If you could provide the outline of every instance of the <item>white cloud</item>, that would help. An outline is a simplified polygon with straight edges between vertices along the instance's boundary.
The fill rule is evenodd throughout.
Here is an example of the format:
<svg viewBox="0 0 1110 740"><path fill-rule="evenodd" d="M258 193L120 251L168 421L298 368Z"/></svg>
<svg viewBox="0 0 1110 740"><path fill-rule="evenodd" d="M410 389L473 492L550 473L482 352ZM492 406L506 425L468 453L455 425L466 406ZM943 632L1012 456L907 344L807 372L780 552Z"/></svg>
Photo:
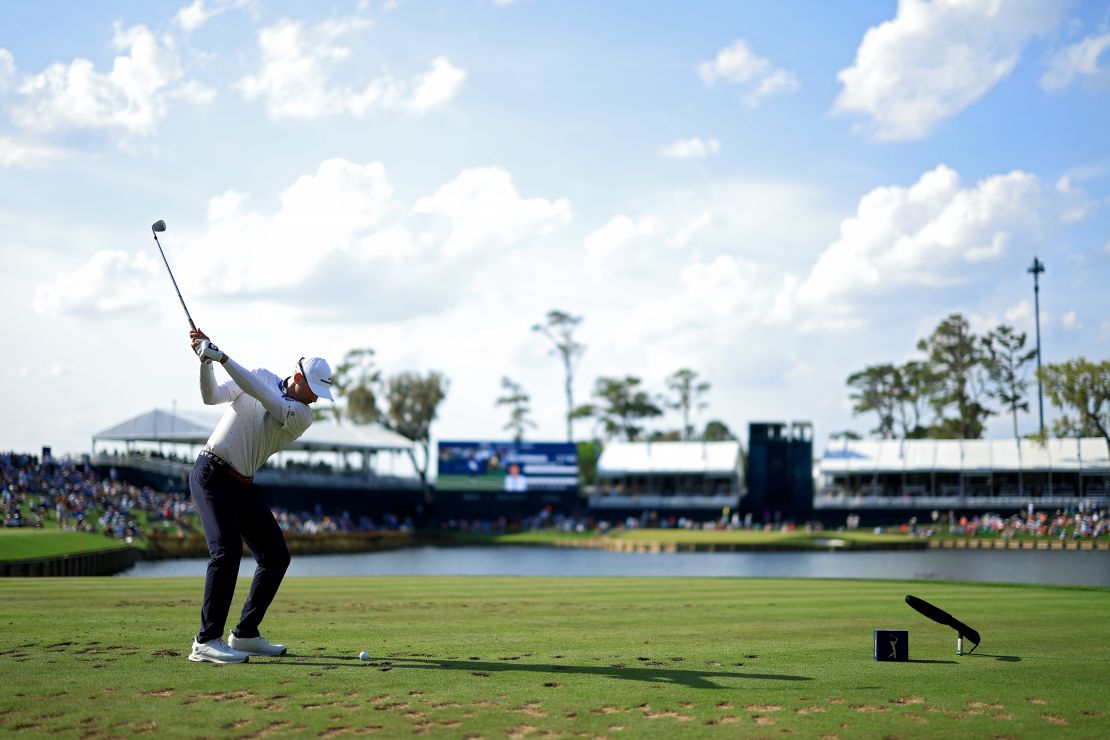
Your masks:
<svg viewBox="0 0 1110 740"><path fill-rule="evenodd" d="M618 214L603 226L590 233L584 240L584 246L588 256L595 259L608 257L614 254L622 247L639 238L650 236L658 232L659 224L657 218L646 216L635 220L624 214Z"/></svg>
<svg viewBox="0 0 1110 740"><path fill-rule="evenodd" d="M55 360L44 366L34 365L23 365L18 368L17 375L21 377L46 378L59 378L73 374L73 367L66 363Z"/></svg>
<svg viewBox="0 0 1110 740"><path fill-rule="evenodd" d="M743 98L745 104L753 108L758 106L762 98L772 95L788 93L798 89L799 83L791 72L774 67L770 61L751 50L744 39L737 39L731 46L721 49L713 60L702 62L698 68L698 72L705 85L712 86L719 80L745 86L747 91Z"/></svg>
<svg viewBox="0 0 1110 740"><path fill-rule="evenodd" d="M219 11L206 9L204 0L195 0L190 5L180 8L175 16L174 20L181 29L186 32L190 32L202 26L214 15Z"/></svg>
<svg viewBox="0 0 1110 740"><path fill-rule="evenodd" d="M28 168L42 167L75 156L73 152L54 147L20 141L6 137L0 137L0 168L16 166Z"/></svg>
<svg viewBox="0 0 1110 740"><path fill-rule="evenodd" d="M14 58L10 52L3 48L0 48L0 93L6 92L11 86L12 82L15 78L15 69Z"/></svg>
<svg viewBox="0 0 1110 740"><path fill-rule="evenodd" d="M271 213L249 207L248 194L231 190L209 200L207 224L199 234L176 229L163 243L180 288L190 301L218 296L225 301L265 301L342 314L342 318L433 310L454 295L450 285L466 285L465 271L482 269L482 255L495 255L489 247L511 245L542 237L571 218L568 201L520 197L506 172L493 168L467 170L411 207L396 201L394 189L381 163L358 164L337 158L322 162L315 172L301 176L281 194L279 207ZM153 306L172 308L164 299L168 283L160 262L151 261L147 250L133 253L109 250L96 253L86 263L36 288L35 311L79 317L149 312ZM465 253L467 260L452 259Z"/></svg>
<svg viewBox="0 0 1110 740"><path fill-rule="evenodd" d="M1004 315L1006 322L1012 325L1018 325L1022 326L1031 325L1033 312L1032 307L1028 300L1023 300L1018 303L1005 310ZM997 323L992 320L991 324Z"/></svg>
<svg viewBox="0 0 1110 740"><path fill-rule="evenodd" d="M946 0L928 3L924 0L901 0L896 17L866 31L852 65L837 74L843 88L834 105L835 113L855 113L869 116L873 135L880 140L911 140L926 137L937 124L974 103L1012 71L1029 40L1057 25L1064 5L1054 0Z"/></svg>
<svg viewBox="0 0 1110 740"><path fill-rule="evenodd" d="M216 90L195 80L191 80L186 82L174 91L169 94L169 97L183 100L188 103L195 105L208 105L215 101L217 94Z"/></svg>
<svg viewBox="0 0 1110 740"><path fill-rule="evenodd" d="M869 296L917 287L931 290L961 284L977 277L987 277L994 263L1019 253L1014 246L1033 246L1057 228L1070 194L1043 185L1035 175L1019 171L990 177L969 188L961 185L957 172L943 165L925 173L910 187L891 186L876 188L862 197L856 214L842 223L839 238L825 249L797 290L795 307L805 307L816 315L848 317L856 312L856 304Z"/></svg>
<svg viewBox="0 0 1110 740"><path fill-rule="evenodd" d="M1048 64L1048 68L1041 78L1041 86L1048 91L1057 91L1067 88L1076 78L1081 76L1105 79L1110 75L1110 66L1100 66L1099 62L1106 50L1110 48L1110 32L1086 37L1075 43L1057 52Z"/></svg>
<svg viewBox="0 0 1110 740"><path fill-rule="evenodd" d="M431 69L426 73L416 76L413 81L413 92L405 105L418 113L423 113L445 104L456 96L468 74L463 69L453 66L447 57L441 56L433 59Z"/></svg>
<svg viewBox="0 0 1110 740"><path fill-rule="evenodd" d="M1070 331L1076 331L1082 328L1082 325L1079 321L1076 311L1072 310L1068 310L1061 318L1061 325L1066 329Z"/></svg>
<svg viewBox="0 0 1110 740"><path fill-rule="evenodd" d="M703 211L678 230L669 241L672 246L681 247L689 243L694 236L699 232L708 227L713 223L713 215L707 211Z"/></svg>
<svg viewBox="0 0 1110 740"><path fill-rule="evenodd" d="M709 261L696 260L677 270L677 285L672 276L668 290L660 290L640 298L638 304L624 314L616 334L632 345L666 340L677 335L694 337L703 331L728 333L766 320L761 309L772 300L772 290L756 262L729 255L719 255Z"/></svg>
<svg viewBox="0 0 1110 740"><path fill-rule="evenodd" d="M546 235L571 220L571 205L566 199L522 198L516 189L508 172L494 167L467 169L452 181L439 188L433 195L420 199L413 208L413 213L432 217L443 236L443 252L449 256L471 253L498 244L513 244L530 235Z"/></svg>
<svg viewBox="0 0 1110 740"><path fill-rule="evenodd" d="M40 285L36 288L33 307L36 312L54 314L72 314L94 319L109 316L121 316L148 313L154 305L154 286L169 290L168 284L158 273L159 264L149 255L141 252L130 254L120 250L108 250L96 253L92 258L75 270L60 273L53 283Z"/></svg>
<svg viewBox="0 0 1110 740"><path fill-rule="evenodd" d="M715 138L703 139L696 137L685 139L680 139L660 149L660 154L665 157L673 159L702 159L719 153L720 149L719 141Z"/></svg>
<svg viewBox="0 0 1110 740"><path fill-rule="evenodd" d="M110 72L98 73L90 60L78 58L68 64L54 63L39 74L26 77L18 89L27 102L12 108L11 115L14 122L21 127L42 131L66 128L99 128L119 131L126 135L150 136L167 112L167 99L175 95L194 103L203 98L198 83L187 83L178 89L173 87L184 75L172 39L166 37L158 38L143 25L126 28L117 25L113 39L113 47L124 54L115 58Z"/></svg>
<svg viewBox="0 0 1110 740"><path fill-rule="evenodd" d="M365 29L370 25L364 18L325 22L307 29L300 21L284 20L259 32L258 42L262 55L261 69L256 74L243 77L236 85L248 101L263 100L272 119L295 118L310 120L347 113L360 118L380 110L399 110L422 114L446 104L457 95L466 77L466 71L455 66L444 55L433 59L428 70L403 80L387 74L373 80L360 89L331 83L332 72L336 65L351 58L352 50L339 42L343 36Z"/></svg>
<svg viewBox="0 0 1110 740"><path fill-rule="evenodd" d="M185 32L189 33L200 28L213 18L226 12L249 5L253 0L215 0L211 2L204 0L194 0L190 4L179 9L174 18L174 23Z"/></svg>

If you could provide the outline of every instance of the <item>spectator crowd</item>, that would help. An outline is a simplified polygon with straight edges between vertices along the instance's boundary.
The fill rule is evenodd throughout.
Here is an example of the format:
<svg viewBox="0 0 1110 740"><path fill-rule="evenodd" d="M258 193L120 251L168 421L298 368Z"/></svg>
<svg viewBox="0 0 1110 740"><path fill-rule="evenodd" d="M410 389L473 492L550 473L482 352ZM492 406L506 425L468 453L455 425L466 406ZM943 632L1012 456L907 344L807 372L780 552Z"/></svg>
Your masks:
<svg viewBox="0 0 1110 740"><path fill-rule="evenodd" d="M63 530L101 533L112 538L130 541L151 536L184 537L202 531L188 491L163 491L118 480L114 467L103 477L87 462L6 452L0 454L0 519L5 527L44 527L48 523ZM282 531L293 535L382 531L414 531L418 525L446 531L486 534L533 530L605 533L616 528L666 528L712 530L758 529L822 531L819 522L796 525L792 522L760 523L727 508L717 517L706 520L648 512L610 522L584 514L564 515L547 507L533 515L513 518L477 519L462 518L422 522L388 513L375 518L343 511L337 514L326 513L317 505L315 512L272 510ZM1095 538L1110 535L1110 516L1096 507L1050 513L1029 508L1026 512L1007 517L992 513L970 516L935 512L919 521L916 517L895 529L914 536L931 537L936 535L1059 538ZM849 517L847 529L859 528L859 517Z"/></svg>
<svg viewBox="0 0 1110 740"><path fill-rule="evenodd" d="M0 454L0 516L7 527L44 527L51 519L57 528L70 531L99 532L116 539L131 540L144 536L144 527L156 526L187 528L193 527L192 506L185 495L158 491L148 486L137 486L116 479L111 475L102 479L90 465L66 457L55 459L10 452Z"/></svg>
<svg viewBox="0 0 1110 740"><path fill-rule="evenodd" d="M1005 517L995 513L989 513L971 516L963 515L931 516L932 521L921 524L914 518L902 528L911 534L926 537L947 533L952 536L967 537L987 536L1008 539L1023 536L1056 539L1093 539L1110 534L1110 517L1098 507L1083 508L1072 511L1058 509L1051 513L1029 509L1024 513Z"/></svg>

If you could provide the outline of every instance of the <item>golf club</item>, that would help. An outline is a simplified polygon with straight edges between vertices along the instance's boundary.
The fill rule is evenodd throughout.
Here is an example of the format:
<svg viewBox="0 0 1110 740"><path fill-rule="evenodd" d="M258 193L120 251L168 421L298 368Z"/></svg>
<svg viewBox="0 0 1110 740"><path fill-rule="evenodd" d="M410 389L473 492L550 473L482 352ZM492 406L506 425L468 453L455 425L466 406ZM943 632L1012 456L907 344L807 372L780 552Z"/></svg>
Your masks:
<svg viewBox="0 0 1110 740"><path fill-rule="evenodd" d="M907 595L904 600L907 604L925 616L941 624L951 627L958 632L957 655L963 655L963 641L965 637L975 644L966 654L970 654L979 644L981 640L980 635L976 630L955 618L947 612L915 596Z"/></svg>
<svg viewBox="0 0 1110 740"><path fill-rule="evenodd" d="M165 265L173 283L176 292L191 327L195 331L196 327L187 308L162 248L158 239L158 233L166 231L166 224L164 220L157 220L151 227L154 238Z"/></svg>

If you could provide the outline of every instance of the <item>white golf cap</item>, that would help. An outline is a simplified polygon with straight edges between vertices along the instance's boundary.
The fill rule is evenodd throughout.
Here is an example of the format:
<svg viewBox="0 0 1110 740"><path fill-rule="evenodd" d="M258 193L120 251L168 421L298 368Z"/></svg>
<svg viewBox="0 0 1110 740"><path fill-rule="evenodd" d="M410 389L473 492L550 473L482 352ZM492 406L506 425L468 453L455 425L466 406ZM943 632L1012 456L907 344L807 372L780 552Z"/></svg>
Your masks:
<svg viewBox="0 0 1110 740"><path fill-rule="evenodd" d="M329 365L324 359L317 357L302 358L298 362L298 369L306 380L310 388L316 396L330 400L334 400L331 393L332 377L332 371Z"/></svg>

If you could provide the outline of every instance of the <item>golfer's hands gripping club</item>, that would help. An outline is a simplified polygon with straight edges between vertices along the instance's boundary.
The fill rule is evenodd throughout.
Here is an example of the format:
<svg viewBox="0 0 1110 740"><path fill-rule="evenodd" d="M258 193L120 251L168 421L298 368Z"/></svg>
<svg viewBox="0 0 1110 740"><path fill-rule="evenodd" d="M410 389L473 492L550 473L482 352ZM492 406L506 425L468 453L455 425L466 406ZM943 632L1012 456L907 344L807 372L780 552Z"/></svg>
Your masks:
<svg viewBox="0 0 1110 740"><path fill-rule="evenodd" d="M209 339L201 330L197 329L189 332L192 349L197 355L201 362L207 363L213 361L222 363L226 361L227 355L223 352L214 344Z"/></svg>

